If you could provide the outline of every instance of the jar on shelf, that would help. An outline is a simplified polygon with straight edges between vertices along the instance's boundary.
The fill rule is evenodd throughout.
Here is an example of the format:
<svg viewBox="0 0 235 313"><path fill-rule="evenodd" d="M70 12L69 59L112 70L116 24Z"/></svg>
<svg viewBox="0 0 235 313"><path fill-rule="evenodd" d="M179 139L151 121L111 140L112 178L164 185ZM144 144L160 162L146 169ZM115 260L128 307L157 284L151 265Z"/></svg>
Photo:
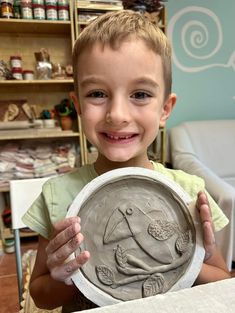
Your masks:
<svg viewBox="0 0 235 313"><path fill-rule="evenodd" d="M67 6L68 8L69 4L69 1L67 0L58 0L58 6Z"/></svg>
<svg viewBox="0 0 235 313"><path fill-rule="evenodd" d="M45 4L46 6L50 5L53 6L57 6L58 1L56 0L45 0Z"/></svg>
<svg viewBox="0 0 235 313"><path fill-rule="evenodd" d="M32 4L35 5L35 4L40 5L44 5L44 0L32 0Z"/></svg>
<svg viewBox="0 0 235 313"><path fill-rule="evenodd" d="M34 71L30 70L24 70L23 73L23 79L26 80L34 80Z"/></svg>
<svg viewBox="0 0 235 313"><path fill-rule="evenodd" d="M20 68L21 70L22 66L22 60L20 56L10 56L10 60L11 68Z"/></svg>
<svg viewBox="0 0 235 313"><path fill-rule="evenodd" d="M41 4L33 4L33 15L34 19L41 20L45 20L45 6Z"/></svg>
<svg viewBox="0 0 235 313"><path fill-rule="evenodd" d="M16 19L20 19L21 17L21 0L14 0L13 5L13 17Z"/></svg>
<svg viewBox="0 0 235 313"><path fill-rule="evenodd" d="M57 10L57 6L53 5L46 5L46 16L47 20L57 20L58 18Z"/></svg>
<svg viewBox="0 0 235 313"><path fill-rule="evenodd" d="M0 5L1 5L0 16L2 18L13 18L13 0L1 0Z"/></svg>
<svg viewBox="0 0 235 313"><path fill-rule="evenodd" d="M23 80L22 69L20 68L12 68L12 76L17 80Z"/></svg>
<svg viewBox="0 0 235 313"><path fill-rule="evenodd" d="M14 5L13 8L13 15L14 19L20 19L21 17L21 7L16 5Z"/></svg>
<svg viewBox="0 0 235 313"><path fill-rule="evenodd" d="M58 6L58 20L62 20L66 21L69 20L69 7L67 6Z"/></svg>
<svg viewBox="0 0 235 313"><path fill-rule="evenodd" d="M33 19L32 2L31 0L21 0L21 15L22 19Z"/></svg>

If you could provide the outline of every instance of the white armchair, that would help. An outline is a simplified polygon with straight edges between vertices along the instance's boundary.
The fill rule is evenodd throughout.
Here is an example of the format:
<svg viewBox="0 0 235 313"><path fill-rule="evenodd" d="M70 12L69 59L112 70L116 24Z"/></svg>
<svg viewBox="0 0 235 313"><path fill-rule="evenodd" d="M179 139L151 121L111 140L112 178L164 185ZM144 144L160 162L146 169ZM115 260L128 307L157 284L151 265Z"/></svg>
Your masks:
<svg viewBox="0 0 235 313"><path fill-rule="evenodd" d="M229 219L231 223L224 229L216 234L216 239L219 247L226 261L229 268L231 268L232 260L235 260L235 222L234 218L235 202L235 120L213 120L209 121L195 121L187 122L170 129L170 141L171 161L174 169L181 169L188 173L202 177L205 181L206 189L218 204Z"/></svg>

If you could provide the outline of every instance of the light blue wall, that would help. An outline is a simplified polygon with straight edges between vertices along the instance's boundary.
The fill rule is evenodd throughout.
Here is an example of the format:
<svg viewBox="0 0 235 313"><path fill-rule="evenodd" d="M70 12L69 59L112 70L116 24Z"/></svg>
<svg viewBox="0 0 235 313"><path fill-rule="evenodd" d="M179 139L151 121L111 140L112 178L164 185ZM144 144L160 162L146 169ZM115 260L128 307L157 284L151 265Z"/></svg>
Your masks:
<svg viewBox="0 0 235 313"><path fill-rule="evenodd" d="M177 104L167 124L168 128L187 120L226 119L235 119L235 8L235 0L168 0L167 7L168 35L173 45L173 91L177 94L178 98Z"/></svg>

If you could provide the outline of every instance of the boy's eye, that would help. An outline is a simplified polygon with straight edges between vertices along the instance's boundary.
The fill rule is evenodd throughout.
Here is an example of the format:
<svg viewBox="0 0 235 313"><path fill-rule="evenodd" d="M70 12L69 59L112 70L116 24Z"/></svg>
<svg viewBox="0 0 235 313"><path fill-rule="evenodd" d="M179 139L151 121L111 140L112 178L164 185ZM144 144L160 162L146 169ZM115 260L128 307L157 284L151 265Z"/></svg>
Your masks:
<svg viewBox="0 0 235 313"><path fill-rule="evenodd" d="M106 97L105 93L101 91L95 91L88 93L88 95L86 96L93 98L102 98Z"/></svg>
<svg viewBox="0 0 235 313"><path fill-rule="evenodd" d="M138 100L144 100L152 96L148 93L143 91L140 91L136 92L130 97L135 99Z"/></svg>

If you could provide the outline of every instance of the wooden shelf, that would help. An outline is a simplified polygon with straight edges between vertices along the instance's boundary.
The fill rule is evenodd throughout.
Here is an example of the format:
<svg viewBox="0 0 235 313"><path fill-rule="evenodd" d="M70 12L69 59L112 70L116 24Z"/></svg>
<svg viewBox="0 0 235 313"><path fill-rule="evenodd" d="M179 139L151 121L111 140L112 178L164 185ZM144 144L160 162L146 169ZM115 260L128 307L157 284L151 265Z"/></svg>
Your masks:
<svg viewBox="0 0 235 313"><path fill-rule="evenodd" d="M34 33L38 34L42 33L51 34L65 34L70 33L71 22L69 21L58 21L44 20L40 20L12 19L8 19L0 18L0 33Z"/></svg>
<svg viewBox="0 0 235 313"><path fill-rule="evenodd" d="M14 130L0 131L0 141L9 140L18 140L23 139L21 140L28 139L35 139L58 138L62 138L77 137L81 136L79 132L74 132L69 130L67 131L62 130L60 131L54 131L50 129L23 129L25 130L19 129L21 130Z"/></svg>
<svg viewBox="0 0 235 313"><path fill-rule="evenodd" d="M51 79L47 80L31 80L33 81L27 80L4 80L0 81L0 86L18 85L42 85L53 84L73 84L73 79Z"/></svg>
<svg viewBox="0 0 235 313"><path fill-rule="evenodd" d="M110 5L100 4L92 4L88 3L86 4L77 4L77 9L80 10L86 10L109 11L114 11L121 10L124 8L121 6Z"/></svg>
<svg viewBox="0 0 235 313"><path fill-rule="evenodd" d="M4 225L2 217L0 215L0 238L3 244L5 244L6 240L15 238L14 237L14 233L12 229L7 227ZM20 231L20 238L25 238L34 237L38 236L38 233L35 232L30 230L25 231L24 232L22 228Z"/></svg>
<svg viewBox="0 0 235 313"><path fill-rule="evenodd" d="M5 187L0 187L0 193L3 192L9 192L10 188L9 190L9 186L3 186Z"/></svg>
<svg viewBox="0 0 235 313"><path fill-rule="evenodd" d="M13 231L9 228L5 228L5 226L2 231L2 235L4 239L13 239L14 237ZM34 237L32 236L37 236L39 235L35 232L31 231L20 231L20 237L23 238Z"/></svg>

